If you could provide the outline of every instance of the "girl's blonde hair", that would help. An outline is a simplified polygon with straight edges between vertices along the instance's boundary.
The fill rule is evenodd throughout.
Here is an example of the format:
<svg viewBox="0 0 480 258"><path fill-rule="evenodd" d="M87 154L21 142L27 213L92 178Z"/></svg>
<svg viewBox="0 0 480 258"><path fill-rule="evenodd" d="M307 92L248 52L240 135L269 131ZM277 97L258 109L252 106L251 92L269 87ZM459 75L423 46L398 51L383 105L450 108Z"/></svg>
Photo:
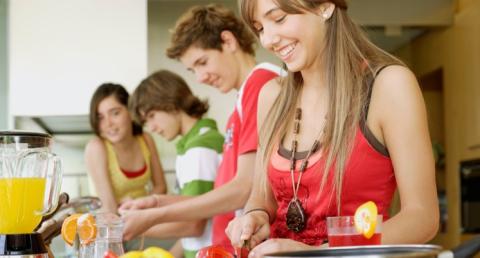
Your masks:
<svg viewBox="0 0 480 258"><path fill-rule="evenodd" d="M388 64L396 64L403 65L401 61L382 50L369 41L364 32L351 20L346 11L347 6L344 0L274 0L281 10L290 14L298 14L316 11L320 4L330 2L336 5L334 12L326 22L327 29L325 34L323 62L327 68L325 72L328 89L329 104L327 114L327 120L322 141L323 151L326 155L324 172L320 186L320 193L327 180L329 172L333 169L333 188L335 192L338 212L340 213L343 176L353 145L355 136L362 116L366 117L369 88L378 69ZM286 134L288 125L293 119L296 102L301 91L303 80L300 72L289 72L288 76L281 81L281 90L260 130L259 139L259 152L262 158L261 162L265 172L274 147L282 137ZM256 0L241 0L240 7L242 17L254 32L253 22ZM266 173L262 173L262 181L266 187Z"/></svg>

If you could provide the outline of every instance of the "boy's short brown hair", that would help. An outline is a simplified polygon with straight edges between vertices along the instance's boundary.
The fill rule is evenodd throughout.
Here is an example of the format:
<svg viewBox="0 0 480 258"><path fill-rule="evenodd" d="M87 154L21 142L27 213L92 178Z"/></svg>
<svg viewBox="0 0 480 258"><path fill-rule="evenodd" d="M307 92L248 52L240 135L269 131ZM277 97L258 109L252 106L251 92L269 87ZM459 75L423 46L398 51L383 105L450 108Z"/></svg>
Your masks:
<svg viewBox="0 0 480 258"><path fill-rule="evenodd" d="M179 59L192 45L204 49L216 49L222 51L222 46L221 31L230 31L235 37L241 49L248 54L255 55L254 47L255 41L255 37L244 24L232 11L220 5L211 4L204 6L195 6L191 8L179 18L172 33L171 44L166 53L169 58L175 59Z"/></svg>
<svg viewBox="0 0 480 258"><path fill-rule="evenodd" d="M143 125L145 122L145 116L148 112L157 110L168 112L183 111L191 117L200 118L208 111L209 106L207 101L203 101L194 95L184 80L178 75L172 72L165 70L161 70L154 73L142 81L138 87L134 91L130 98L128 106L134 120L138 123Z"/></svg>

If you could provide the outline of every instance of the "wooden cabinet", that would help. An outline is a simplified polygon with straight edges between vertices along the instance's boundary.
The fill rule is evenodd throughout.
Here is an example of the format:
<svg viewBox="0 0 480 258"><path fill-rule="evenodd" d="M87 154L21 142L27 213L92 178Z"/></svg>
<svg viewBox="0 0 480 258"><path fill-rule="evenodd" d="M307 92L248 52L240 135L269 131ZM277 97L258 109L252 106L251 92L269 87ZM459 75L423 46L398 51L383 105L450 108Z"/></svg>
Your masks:
<svg viewBox="0 0 480 258"><path fill-rule="evenodd" d="M462 130L460 134L460 156L461 160L468 160L478 158L480 157L480 85L475 85L475 81L480 81L480 78L467 78L465 85L463 103L458 103L463 106L463 113L461 117L460 124ZM472 73L469 77L480 77L479 73L477 72L473 75ZM478 62L480 66L480 59Z"/></svg>
<svg viewBox="0 0 480 258"><path fill-rule="evenodd" d="M447 247L455 247L462 241L461 234L461 208L460 161L480 158L480 73L478 69L480 65L480 23L480 5L476 4L456 15L455 24L444 34L445 38L444 47L445 51L442 62L445 78L445 116L447 168L446 172L447 186L447 206L448 210L447 233Z"/></svg>
<svg viewBox="0 0 480 258"><path fill-rule="evenodd" d="M459 106L458 111L459 132L458 136L459 144L459 158L462 160L472 159L480 157L480 73L478 69L480 66L480 34L475 32L480 31L480 19L478 19L480 12L480 8L471 8L464 11L457 19L452 35L452 54L456 56L455 61L455 67L452 66L452 70L456 73L454 85L459 95L454 104Z"/></svg>
<svg viewBox="0 0 480 258"><path fill-rule="evenodd" d="M446 202L448 218L446 224L446 232L437 236L436 241L448 248L452 248L458 245L463 240L461 231L460 176L459 170L461 161L480 158L480 32L480 1L461 0L452 25L446 28L431 31L413 41L409 46L400 51L413 66L415 73L421 77L441 67L443 71L444 135L445 156L446 160L445 175L437 174L440 188L446 188Z"/></svg>

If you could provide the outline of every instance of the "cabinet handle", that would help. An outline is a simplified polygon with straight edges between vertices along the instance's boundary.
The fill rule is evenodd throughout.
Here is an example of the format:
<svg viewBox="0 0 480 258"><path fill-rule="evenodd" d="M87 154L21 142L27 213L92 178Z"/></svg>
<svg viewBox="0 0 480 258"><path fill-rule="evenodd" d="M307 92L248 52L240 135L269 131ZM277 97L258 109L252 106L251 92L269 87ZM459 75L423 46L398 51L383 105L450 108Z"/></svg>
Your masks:
<svg viewBox="0 0 480 258"><path fill-rule="evenodd" d="M472 150L480 149L480 144L475 144L470 146L469 145L468 149L474 151Z"/></svg>

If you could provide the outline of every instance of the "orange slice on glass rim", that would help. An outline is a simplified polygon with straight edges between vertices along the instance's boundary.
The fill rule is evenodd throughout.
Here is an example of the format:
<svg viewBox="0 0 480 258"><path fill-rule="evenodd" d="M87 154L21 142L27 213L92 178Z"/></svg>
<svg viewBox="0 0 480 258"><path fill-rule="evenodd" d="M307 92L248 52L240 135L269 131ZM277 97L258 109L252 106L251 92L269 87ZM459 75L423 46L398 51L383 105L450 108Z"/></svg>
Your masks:
<svg viewBox="0 0 480 258"><path fill-rule="evenodd" d="M80 216L77 221L77 226L79 238L81 242L81 244L86 245L94 241L95 241L96 236L97 232L96 223L94 216L91 214L87 213Z"/></svg>
<svg viewBox="0 0 480 258"><path fill-rule="evenodd" d="M362 234L365 238L370 239L374 235L377 221L378 212L377 207L374 202L368 201L358 207L355 213L354 218L354 224L356 229L358 233Z"/></svg>
<svg viewBox="0 0 480 258"><path fill-rule="evenodd" d="M61 230L61 234L64 241L71 246L73 245L77 231L77 222L78 218L83 214L72 214L63 221Z"/></svg>

